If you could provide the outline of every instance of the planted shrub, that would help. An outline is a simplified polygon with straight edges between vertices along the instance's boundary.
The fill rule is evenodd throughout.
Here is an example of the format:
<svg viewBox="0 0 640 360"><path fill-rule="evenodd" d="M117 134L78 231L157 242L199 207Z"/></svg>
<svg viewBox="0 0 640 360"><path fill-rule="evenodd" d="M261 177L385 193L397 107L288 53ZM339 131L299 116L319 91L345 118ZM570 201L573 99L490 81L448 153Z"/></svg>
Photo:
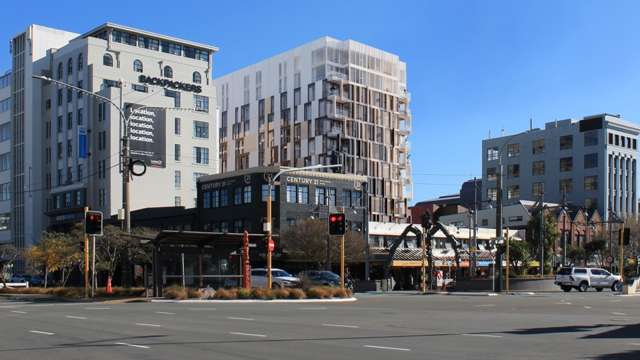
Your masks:
<svg viewBox="0 0 640 360"><path fill-rule="evenodd" d="M228 289L220 288L215 292L214 299L225 300L230 300L237 299L237 291L234 289Z"/></svg>
<svg viewBox="0 0 640 360"><path fill-rule="evenodd" d="M305 292L301 289L294 288L289 290L289 298L292 299L304 299L306 296Z"/></svg>
<svg viewBox="0 0 640 360"><path fill-rule="evenodd" d="M312 287L307 290L307 296L308 298L319 299L323 299L330 298L332 294L331 289L326 287Z"/></svg>
<svg viewBox="0 0 640 360"><path fill-rule="evenodd" d="M194 288L188 288L187 291L187 297L190 299L199 299L203 297L203 293L201 290Z"/></svg>
<svg viewBox="0 0 640 360"><path fill-rule="evenodd" d="M271 289L263 288L256 288L252 289L252 298L256 299L269 300L273 299L274 297L273 291Z"/></svg>
<svg viewBox="0 0 640 360"><path fill-rule="evenodd" d="M164 290L164 297L170 299L182 300L187 299L188 295L187 290L177 285L173 285L168 287Z"/></svg>
<svg viewBox="0 0 640 360"><path fill-rule="evenodd" d="M278 288L273 291L273 294L276 299L286 299L289 297L290 291L289 289L285 288Z"/></svg>
<svg viewBox="0 0 640 360"><path fill-rule="evenodd" d="M251 299L252 297L252 291L251 289L241 288L237 290L237 295L238 299Z"/></svg>

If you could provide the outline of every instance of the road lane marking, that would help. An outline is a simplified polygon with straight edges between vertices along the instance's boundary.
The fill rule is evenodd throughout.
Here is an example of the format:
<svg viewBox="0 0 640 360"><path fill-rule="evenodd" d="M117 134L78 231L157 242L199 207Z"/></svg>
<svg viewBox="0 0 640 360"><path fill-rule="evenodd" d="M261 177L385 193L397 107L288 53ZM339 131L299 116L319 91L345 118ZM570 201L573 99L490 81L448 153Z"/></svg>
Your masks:
<svg viewBox="0 0 640 360"><path fill-rule="evenodd" d="M45 335L49 336L54 335L55 335L55 333L42 331L34 330L30 330L29 332L31 333Z"/></svg>
<svg viewBox="0 0 640 360"><path fill-rule="evenodd" d="M386 350L405 351L411 351L411 349L407 348L388 347L384 346L366 345L363 346L366 348L379 349Z"/></svg>
<svg viewBox="0 0 640 360"><path fill-rule="evenodd" d="M572 305L572 303L570 302L559 302L555 304L562 305Z"/></svg>
<svg viewBox="0 0 640 360"><path fill-rule="evenodd" d="M86 317L78 316L74 316L68 315L64 317L71 319L85 320L88 318Z"/></svg>
<svg viewBox="0 0 640 360"><path fill-rule="evenodd" d="M618 312L613 312L610 314L618 316L624 316L628 315L626 313Z"/></svg>
<svg viewBox="0 0 640 360"><path fill-rule="evenodd" d="M584 306L585 309L590 309L593 307L589 306Z"/></svg>
<svg viewBox="0 0 640 360"><path fill-rule="evenodd" d="M120 345L132 347L137 348L149 349L150 348L149 346L139 345L122 342L117 342L116 345Z"/></svg>
<svg viewBox="0 0 640 360"><path fill-rule="evenodd" d="M482 334L460 334L463 336L479 337L496 338L501 338L503 337L498 335Z"/></svg>
<svg viewBox="0 0 640 360"><path fill-rule="evenodd" d="M141 323L136 323L134 324L139 326L156 327L160 327L162 326L157 324Z"/></svg>
<svg viewBox="0 0 640 360"><path fill-rule="evenodd" d="M359 328L359 326L353 325L338 324L334 324L324 323L326 324L322 324L322 326L328 327L332 327L349 328Z"/></svg>
<svg viewBox="0 0 640 360"><path fill-rule="evenodd" d="M232 320L238 320L249 321L253 321L256 319L251 318L239 317L227 317L227 319Z"/></svg>
<svg viewBox="0 0 640 360"><path fill-rule="evenodd" d="M157 311L159 312L154 312L157 314L170 315L174 315L177 313L169 312Z"/></svg>
<svg viewBox="0 0 640 360"><path fill-rule="evenodd" d="M473 305L476 307L494 307L497 305L493 304L481 304L477 305Z"/></svg>
<svg viewBox="0 0 640 360"><path fill-rule="evenodd" d="M12 313L23 314L27 314L27 312L14 310L15 311L11 311Z"/></svg>
<svg viewBox="0 0 640 360"><path fill-rule="evenodd" d="M299 308L299 310L327 310L327 307L301 307L303 308Z"/></svg>
<svg viewBox="0 0 640 360"><path fill-rule="evenodd" d="M85 310L109 310L112 308L108 307L86 307Z"/></svg>
<svg viewBox="0 0 640 360"><path fill-rule="evenodd" d="M214 311L217 309L215 308L190 308L187 310L196 311Z"/></svg>
<svg viewBox="0 0 640 360"><path fill-rule="evenodd" d="M262 334L242 333L244 332L229 332L229 334L234 335L246 336L257 337L266 337L266 335Z"/></svg>
<svg viewBox="0 0 640 360"><path fill-rule="evenodd" d="M629 345L636 346L640 346L640 343L629 343Z"/></svg>

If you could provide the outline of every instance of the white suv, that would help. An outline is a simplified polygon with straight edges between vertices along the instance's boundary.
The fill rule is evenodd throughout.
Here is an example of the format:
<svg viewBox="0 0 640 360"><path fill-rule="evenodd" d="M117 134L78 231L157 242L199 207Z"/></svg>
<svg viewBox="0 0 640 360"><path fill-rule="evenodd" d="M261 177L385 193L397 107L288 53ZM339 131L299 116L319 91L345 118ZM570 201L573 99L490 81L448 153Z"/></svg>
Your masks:
<svg viewBox="0 0 640 360"><path fill-rule="evenodd" d="M595 289L599 292L605 288L609 288L613 291L622 291L622 283L620 275L614 275L603 269L599 268L564 267L558 272L555 279L555 284L561 287L563 291L568 292L574 288L581 292L586 292L590 287Z"/></svg>

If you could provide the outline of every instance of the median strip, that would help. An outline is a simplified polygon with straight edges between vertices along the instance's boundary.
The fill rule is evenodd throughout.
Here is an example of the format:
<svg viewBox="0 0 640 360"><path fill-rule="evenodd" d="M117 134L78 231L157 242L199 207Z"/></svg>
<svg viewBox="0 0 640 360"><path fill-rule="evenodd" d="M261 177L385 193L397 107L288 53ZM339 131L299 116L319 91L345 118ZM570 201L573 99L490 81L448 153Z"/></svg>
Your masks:
<svg viewBox="0 0 640 360"><path fill-rule="evenodd" d="M368 345L364 345L365 348L379 349L383 350L402 351L411 351L411 349L407 348L388 347L384 346Z"/></svg>
<svg viewBox="0 0 640 360"><path fill-rule="evenodd" d="M244 336L257 337L266 337L266 335L262 334L242 333L244 332L229 332L229 334L234 335Z"/></svg>

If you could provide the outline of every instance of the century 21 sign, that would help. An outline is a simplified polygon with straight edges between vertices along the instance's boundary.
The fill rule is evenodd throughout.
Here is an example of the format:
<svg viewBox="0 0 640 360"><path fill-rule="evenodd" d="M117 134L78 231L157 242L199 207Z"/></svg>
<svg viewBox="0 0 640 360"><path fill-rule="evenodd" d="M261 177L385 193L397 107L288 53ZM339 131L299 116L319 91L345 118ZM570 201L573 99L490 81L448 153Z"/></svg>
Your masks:
<svg viewBox="0 0 640 360"><path fill-rule="evenodd" d="M139 82L148 84L153 85L159 85L165 87L197 93L201 93L203 88L199 85L190 84L176 81L143 75L139 75Z"/></svg>

